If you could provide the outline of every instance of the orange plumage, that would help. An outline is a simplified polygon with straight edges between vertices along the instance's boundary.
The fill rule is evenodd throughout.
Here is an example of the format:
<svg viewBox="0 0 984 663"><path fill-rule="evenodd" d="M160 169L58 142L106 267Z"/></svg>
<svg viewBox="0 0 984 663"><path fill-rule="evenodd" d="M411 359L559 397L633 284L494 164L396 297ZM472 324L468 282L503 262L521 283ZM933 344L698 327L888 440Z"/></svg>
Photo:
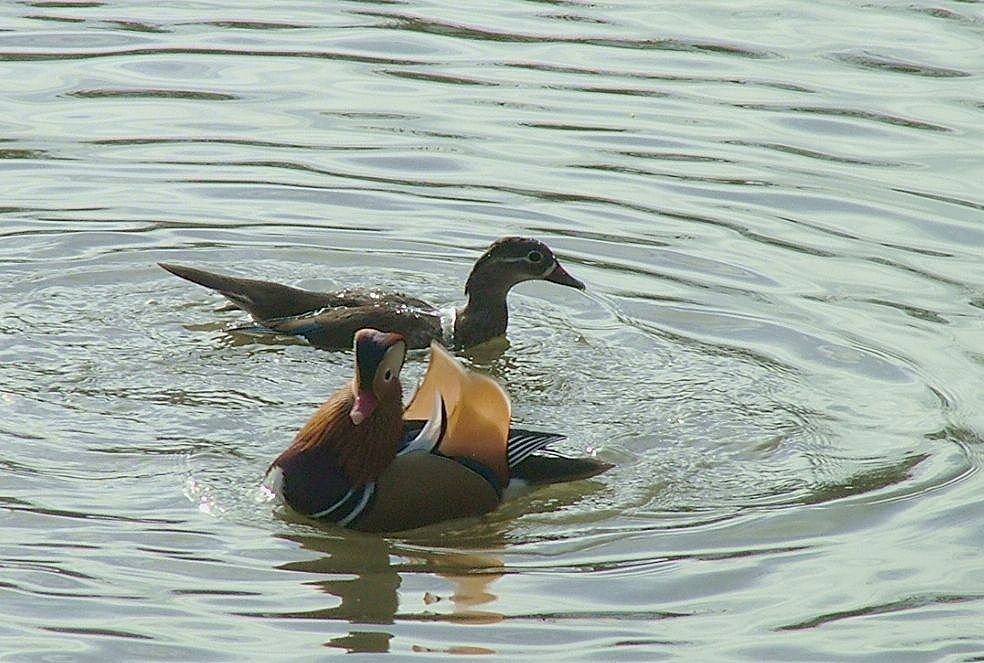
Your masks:
<svg viewBox="0 0 984 663"><path fill-rule="evenodd" d="M295 455L324 444L333 451L338 465L353 485L360 486L375 480L395 457L403 429L402 400L398 397L380 402L372 417L358 426L353 423L349 415L355 400L351 388L345 387L335 392L314 414L298 432L289 448L283 452L273 464L280 464Z"/></svg>

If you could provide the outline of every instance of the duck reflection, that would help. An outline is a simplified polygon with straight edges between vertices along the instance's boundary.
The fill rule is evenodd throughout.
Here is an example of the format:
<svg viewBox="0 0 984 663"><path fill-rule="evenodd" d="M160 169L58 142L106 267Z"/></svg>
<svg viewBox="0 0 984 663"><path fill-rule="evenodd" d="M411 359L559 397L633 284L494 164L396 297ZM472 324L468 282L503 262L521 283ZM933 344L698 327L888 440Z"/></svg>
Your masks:
<svg viewBox="0 0 984 663"><path fill-rule="evenodd" d="M435 547L416 538L412 543L351 531L321 534L284 534L279 536L323 555L315 559L285 563L277 568L326 576L310 584L340 600L338 606L290 615L311 619L342 620L355 624L391 624L397 621L441 621L482 624L501 622L503 615L488 608L499 598L491 591L494 584L504 573L503 559L495 552L502 549L502 536L496 535L490 538L486 530L481 542L481 554ZM328 641L324 645L352 652L387 652L394 634L387 631L362 628ZM437 575L449 581L453 590L446 596L427 591L418 597L399 593L404 575L416 573Z"/></svg>

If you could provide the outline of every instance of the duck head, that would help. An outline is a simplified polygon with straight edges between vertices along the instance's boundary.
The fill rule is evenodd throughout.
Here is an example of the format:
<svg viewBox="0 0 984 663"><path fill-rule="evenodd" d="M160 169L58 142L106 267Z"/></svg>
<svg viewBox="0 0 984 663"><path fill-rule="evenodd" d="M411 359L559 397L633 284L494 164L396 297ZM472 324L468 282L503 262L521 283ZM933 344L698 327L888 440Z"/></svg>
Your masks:
<svg viewBox="0 0 984 663"><path fill-rule="evenodd" d="M536 239L519 237L505 237L494 242L476 262L465 286L465 292L470 296L479 293L488 293L505 294L513 285L530 280L544 280L578 289L585 289L584 283L570 275L561 265L549 247Z"/></svg>
<svg viewBox="0 0 984 663"><path fill-rule="evenodd" d="M354 339L355 361L355 375L351 385L351 389L354 400L349 416L354 426L359 426L375 412L380 402L393 403L401 403L402 391L399 379L399 374L404 362L407 348L404 338L400 334L383 332L373 329L362 329L357 332Z"/></svg>

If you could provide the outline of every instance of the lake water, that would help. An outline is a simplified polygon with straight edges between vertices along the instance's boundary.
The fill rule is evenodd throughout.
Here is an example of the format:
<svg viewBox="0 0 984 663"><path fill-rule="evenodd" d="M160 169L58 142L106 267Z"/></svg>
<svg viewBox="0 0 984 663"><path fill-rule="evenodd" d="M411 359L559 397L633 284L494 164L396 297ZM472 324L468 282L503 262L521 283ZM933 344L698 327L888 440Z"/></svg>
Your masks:
<svg viewBox="0 0 984 663"><path fill-rule="evenodd" d="M566 660L984 661L984 5L971 2L520 2L10 2L0 5L0 653L4 660L314 660L335 652L389 652L400 657ZM511 295L510 341L461 355L506 384L518 423L569 433L564 451L594 454L617 467L593 480L543 489L480 520L460 521L393 538L318 529L279 518L257 489L264 470L315 406L351 375L351 355L229 333L245 316L220 309L221 299L156 267L160 259L320 289L364 285L403 289L443 305L461 301L465 275L487 243L509 233L541 237L589 288L584 293L544 283L521 284ZM422 374L427 354L412 353L406 372L409 384Z"/></svg>

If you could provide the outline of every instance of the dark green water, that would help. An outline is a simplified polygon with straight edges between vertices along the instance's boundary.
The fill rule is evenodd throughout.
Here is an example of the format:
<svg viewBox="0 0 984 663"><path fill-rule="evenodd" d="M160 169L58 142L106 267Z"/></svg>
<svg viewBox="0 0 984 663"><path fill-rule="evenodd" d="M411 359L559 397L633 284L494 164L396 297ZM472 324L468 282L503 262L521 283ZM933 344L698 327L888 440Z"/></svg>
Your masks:
<svg viewBox="0 0 984 663"><path fill-rule="evenodd" d="M973 661L984 657L984 183L984 8L973 2L780 3L512 2L494 4L389 2L13 2L0 5L0 656L4 660L314 660L336 652L387 652L405 657L565 660ZM219 299L156 268L161 259L318 288L375 285L409 290L442 305L459 301L470 264L490 241L505 234L535 235L551 245L588 292L524 283L511 296L510 345L465 356L508 386L519 423L568 432L567 451L593 453L618 467L595 480L545 489L478 520L390 538L318 530L278 519L257 489L262 473L314 406L351 375L351 357L290 343L261 343L226 332L244 317L216 310ZM415 354L406 369L411 381L422 373L426 355Z"/></svg>

